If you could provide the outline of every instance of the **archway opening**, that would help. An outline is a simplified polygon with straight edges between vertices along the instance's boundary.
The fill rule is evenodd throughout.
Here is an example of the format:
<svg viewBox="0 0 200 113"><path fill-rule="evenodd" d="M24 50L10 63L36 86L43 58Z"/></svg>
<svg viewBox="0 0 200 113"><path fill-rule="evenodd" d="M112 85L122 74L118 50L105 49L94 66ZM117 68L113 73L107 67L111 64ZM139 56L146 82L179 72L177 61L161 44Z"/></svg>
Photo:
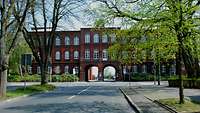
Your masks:
<svg viewBox="0 0 200 113"><path fill-rule="evenodd" d="M87 68L86 68L85 72L86 70L86 81L98 81L98 72L99 70L97 66L91 66Z"/></svg>
<svg viewBox="0 0 200 113"><path fill-rule="evenodd" d="M108 66L104 68L103 73L104 77L104 81L115 81L116 79L116 71L115 67L111 66Z"/></svg>

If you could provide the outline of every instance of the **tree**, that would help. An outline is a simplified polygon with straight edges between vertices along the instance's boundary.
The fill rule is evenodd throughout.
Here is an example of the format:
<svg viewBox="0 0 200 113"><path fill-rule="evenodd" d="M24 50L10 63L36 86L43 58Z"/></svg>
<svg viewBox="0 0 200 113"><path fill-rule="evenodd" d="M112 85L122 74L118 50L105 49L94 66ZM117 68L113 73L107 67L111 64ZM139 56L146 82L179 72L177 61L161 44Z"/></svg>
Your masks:
<svg viewBox="0 0 200 113"><path fill-rule="evenodd" d="M10 55L15 47L16 45L16 41L20 34L21 29L22 30L26 16L28 10L30 6L31 0L2 0L0 3L0 20L1 24L0 45L0 78L1 76L0 85L0 97L5 96L6 94L6 93L7 73L9 60ZM9 40L10 43L5 44L7 43L5 42ZM16 16L17 15L19 16Z"/></svg>
<svg viewBox="0 0 200 113"><path fill-rule="evenodd" d="M9 73L13 73L20 74L19 69L19 67L21 63L21 56L26 53L30 53L31 51L28 45L25 41L23 37L22 37L18 39L16 46L10 56L9 61Z"/></svg>
<svg viewBox="0 0 200 113"><path fill-rule="evenodd" d="M194 75L197 77L199 76L199 72L198 57L195 53L197 50L197 43L195 43L199 38L198 25L199 27L199 14L197 13L199 10L200 1L196 0L148 0L144 1L140 0L136 0L131 2L127 2L126 0L97 0L101 5L102 13L105 18L111 20L111 18L122 18L128 20L129 26L133 26L137 25L142 28L140 30L148 31L152 29L158 29L158 31L162 33L163 27L166 31L166 34L173 34L169 36L175 37L174 43L177 43L176 60L177 73L179 76L180 84L179 91L180 103L184 103L183 87L183 83L181 69L183 63L186 69L188 77Z"/></svg>
<svg viewBox="0 0 200 113"><path fill-rule="evenodd" d="M55 39L58 35L56 34L56 30L58 30L59 25L58 27L59 22L63 19L67 21L68 21L70 16L77 17L75 13L83 4L85 2L81 0L55 0L51 1L47 0L42 0L40 1L34 1L34 2L31 8L30 15L32 19L31 23L32 23L34 32L29 32L28 28L24 27L23 34L25 38L25 39L32 51L33 55L35 58L40 67L41 71L41 84L47 84L48 82L48 65L51 60L52 50L53 46L54 48L54 43ZM42 30L43 34L41 36L39 30ZM48 27L49 23L50 24L52 25Z"/></svg>

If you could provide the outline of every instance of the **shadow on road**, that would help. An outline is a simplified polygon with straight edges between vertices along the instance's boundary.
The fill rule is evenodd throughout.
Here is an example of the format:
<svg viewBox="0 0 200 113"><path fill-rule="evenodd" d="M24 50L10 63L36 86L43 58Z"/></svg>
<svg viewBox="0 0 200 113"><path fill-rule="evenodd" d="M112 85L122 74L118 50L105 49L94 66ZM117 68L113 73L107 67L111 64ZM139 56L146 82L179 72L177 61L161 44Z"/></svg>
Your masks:
<svg viewBox="0 0 200 113"><path fill-rule="evenodd" d="M93 102L89 103L85 102L74 103L68 102L66 103L54 103L46 104L28 105L12 107L5 108L8 110L14 110L14 111L18 110L23 111L27 113L36 113L40 112L56 113L127 113L127 111L123 110L123 106L118 105L114 104L107 104L103 102Z"/></svg>

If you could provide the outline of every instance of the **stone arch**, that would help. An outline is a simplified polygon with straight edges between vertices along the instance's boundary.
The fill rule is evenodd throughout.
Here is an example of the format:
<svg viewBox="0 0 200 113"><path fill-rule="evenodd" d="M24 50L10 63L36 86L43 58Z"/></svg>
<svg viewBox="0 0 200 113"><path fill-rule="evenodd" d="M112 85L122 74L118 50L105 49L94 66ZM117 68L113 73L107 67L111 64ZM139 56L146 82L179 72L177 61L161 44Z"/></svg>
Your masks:
<svg viewBox="0 0 200 113"><path fill-rule="evenodd" d="M103 69L102 67L103 78L104 76L104 70L105 68L110 66L114 68L115 70L115 78L116 76L115 80L121 80L122 79L121 74L120 66L116 64L104 64Z"/></svg>
<svg viewBox="0 0 200 113"><path fill-rule="evenodd" d="M89 81L94 79L94 76L91 76L92 73L90 69L93 67L97 67L98 69L97 73L98 72L97 76L99 74L98 70L99 72L99 66L94 64L89 64L87 65L86 65L84 69L85 73L84 77L85 75L85 81ZM97 79L99 78L95 78L95 80ZM90 72L89 73L89 71L90 71ZM96 77L96 76L95 75L95 77Z"/></svg>

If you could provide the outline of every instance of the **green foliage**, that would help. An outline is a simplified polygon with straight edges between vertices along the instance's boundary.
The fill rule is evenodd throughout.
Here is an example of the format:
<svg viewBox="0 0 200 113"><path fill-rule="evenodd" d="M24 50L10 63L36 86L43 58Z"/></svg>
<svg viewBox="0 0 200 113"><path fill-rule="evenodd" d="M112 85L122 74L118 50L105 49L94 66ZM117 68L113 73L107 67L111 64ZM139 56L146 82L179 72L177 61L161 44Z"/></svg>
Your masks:
<svg viewBox="0 0 200 113"><path fill-rule="evenodd" d="M18 73L19 75L19 64L21 64L21 55L26 53L30 53L31 51L30 49L24 40L25 39L19 39L21 40L17 40L19 41L16 47L12 49L14 50L13 51L11 55L10 54L9 63L9 72L12 73Z"/></svg>
<svg viewBox="0 0 200 113"><path fill-rule="evenodd" d="M52 75L52 82L72 82L80 80L79 79L76 75L70 74L64 74L60 75Z"/></svg>
<svg viewBox="0 0 200 113"><path fill-rule="evenodd" d="M8 79L8 82L21 82L25 81L30 82L40 82L41 80L41 79L40 75L34 74L36 75L29 75L21 76L17 74L10 74L7 79Z"/></svg>
<svg viewBox="0 0 200 113"><path fill-rule="evenodd" d="M95 24L96 29L97 28L101 28L105 27L105 23L104 19L97 19L94 24Z"/></svg>
<svg viewBox="0 0 200 113"><path fill-rule="evenodd" d="M16 90L8 91L7 93L7 97L9 98L18 97L16 96L21 96L29 94L33 94L34 93L48 91L56 89L55 88L55 86L50 84L47 84L43 85L36 85L28 86L24 89L25 88L17 88Z"/></svg>
<svg viewBox="0 0 200 113"><path fill-rule="evenodd" d="M169 106L176 109L178 112L187 112L188 113L199 112L200 110L199 111L200 103L199 102L195 102L190 100L185 100L185 103L183 104L179 104L179 102L177 98L170 98L168 99L160 99L159 102L161 102L161 103Z"/></svg>
<svg viewBox="0 0 200 113"><path fill-rule="evenodd" d="M24 82L22 81L31 82L40 82L41 80L41 76L36 74L34 75L29 75L21 76L17 74L13 74L15 73L11 74L8 76L8 81L11 82ZM71 82L78 81L79 79L76 75L70 74L63 74L61 75L51 75L52 77L52 82Z"/></svg>

